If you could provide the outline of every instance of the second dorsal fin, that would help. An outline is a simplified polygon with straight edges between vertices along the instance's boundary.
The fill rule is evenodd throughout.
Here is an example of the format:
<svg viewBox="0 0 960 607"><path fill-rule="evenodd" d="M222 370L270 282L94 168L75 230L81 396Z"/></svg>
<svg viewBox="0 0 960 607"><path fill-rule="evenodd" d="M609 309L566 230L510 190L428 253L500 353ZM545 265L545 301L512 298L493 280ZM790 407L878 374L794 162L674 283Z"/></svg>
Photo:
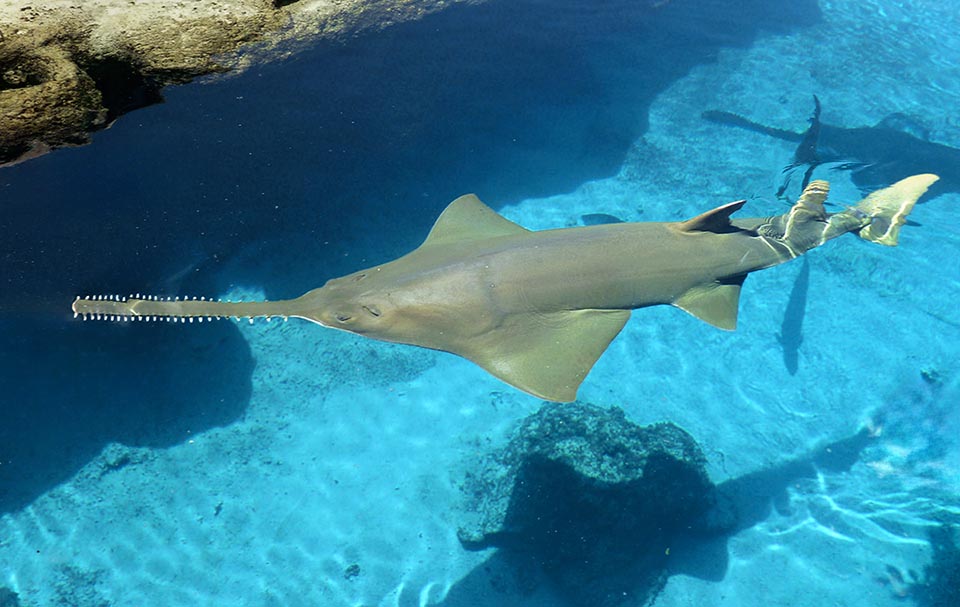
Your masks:
<svg viewBox="0 0 960 607"><path fill-rule="evenodd" d="M739 229L731 224L730 216L745 204L747 200L740 200L720 206L680 223L680 229L687 232L702 231L718 233L726 233L739 231Z"/></svg>

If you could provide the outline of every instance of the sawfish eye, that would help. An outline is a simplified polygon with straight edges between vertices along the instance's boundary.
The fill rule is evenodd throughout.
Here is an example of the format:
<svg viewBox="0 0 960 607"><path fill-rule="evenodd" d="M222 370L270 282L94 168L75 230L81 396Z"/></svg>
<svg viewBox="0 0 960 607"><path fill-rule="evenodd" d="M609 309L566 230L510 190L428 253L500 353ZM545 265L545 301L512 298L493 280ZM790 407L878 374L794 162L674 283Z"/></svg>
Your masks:
<svg viewBox="0 0 960 607"><path fill-rule="evenodd" d="M354 275L353 281L358 282L362 280L368 276L364 273L362 273L355 276Z"/></svg>
<svg viewBox="0 0 960 607"><path fill-rule="evenodd" d="M381 312L377 307L365 305L361 307L369 314L374 317L381 317Z"/></svg>
<svg viewBox="0 0 960 607"><path fill-rule="evenodd" d="M338 312L335 316L336 320L340 322L345 322L349 321L352 317L348 315L339 313Z"/></svg>

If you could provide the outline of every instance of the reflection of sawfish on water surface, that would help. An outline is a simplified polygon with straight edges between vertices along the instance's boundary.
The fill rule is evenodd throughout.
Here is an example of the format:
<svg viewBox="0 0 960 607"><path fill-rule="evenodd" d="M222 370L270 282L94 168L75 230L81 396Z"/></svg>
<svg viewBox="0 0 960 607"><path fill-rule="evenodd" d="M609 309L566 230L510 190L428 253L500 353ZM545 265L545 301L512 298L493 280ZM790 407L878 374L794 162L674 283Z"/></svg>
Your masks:
<svg viewBox="0 0 960 607"><path fill-rule="evenodd" d="M823 209L829 184L814 180L789 212L775 217L731 219L746 201L731 202L683 222L618 223L532 232L502 217L471 195L459 197L442 213L422 245L399 259L335 279L293 300L266 302L228 302L109 296L76 298L72 310L85 319L191 321L216 318L295 317L368 337L451 352L467 358L500 379L535 396L557 401L573 401L583 379L629 318L632 309L670 304L722 329L735 329L741 287L748 273L787 262L839 235L852 232L871 242L895 246L901 226L917 200L938 177L924 173L907 178L836 214Z"/></svg>

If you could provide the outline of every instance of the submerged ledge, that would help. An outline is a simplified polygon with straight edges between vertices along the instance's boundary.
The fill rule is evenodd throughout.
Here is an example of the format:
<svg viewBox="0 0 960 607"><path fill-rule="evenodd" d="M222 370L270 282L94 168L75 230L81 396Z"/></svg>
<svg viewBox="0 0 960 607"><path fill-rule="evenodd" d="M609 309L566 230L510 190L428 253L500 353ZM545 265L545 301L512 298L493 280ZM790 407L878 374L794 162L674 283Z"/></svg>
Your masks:
<svg viewBox="0 0 960 607"><path fill-rule="evenodd" d="M44 154L57 147L88 144L90 133L108 127L119 115L162 101L161 89L168 84L184 83L204 74L241 70L249 65L286 57L311 42L322 39L338 39L416 19L456 4L479 4L486 0L383 0L375 3L361 0L107 0L37 0L0 5L0 167Z"/></svg>

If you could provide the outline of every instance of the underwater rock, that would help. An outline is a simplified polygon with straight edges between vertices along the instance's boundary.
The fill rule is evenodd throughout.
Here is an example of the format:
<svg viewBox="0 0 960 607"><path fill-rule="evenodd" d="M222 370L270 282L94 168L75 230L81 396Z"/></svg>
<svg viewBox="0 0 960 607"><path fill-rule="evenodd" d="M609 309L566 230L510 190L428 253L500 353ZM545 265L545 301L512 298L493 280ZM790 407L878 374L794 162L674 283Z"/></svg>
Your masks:
<svg viewBox="0 0 960 607"><path fill-rule="evenodd" d="M458 536L465 549L478 550L492 547L535 564L572 604L597 606L640 605L654 597L665 584L671 543L683 530L701 520L711 501L712 487L706 473L704 455L690 434L669 422L642 427L627 420L623 411L578 404L548 405L524 420L504 450L487 457L478 473L469 477L465 485L471 503L470 521L459 529Z"/></svg>
<svg viewBox="0 0 960 607"><path fill-rule="evenodd" d="M20 607L19 597L15 592L5 587L0 587L0 607Z"/></svg>
<svg viewBox="0 0 960 607"><path fill-rule="evenodd" d="M57 147L85 144L90 132L106 127L121 114L162 100L160 92L164 85L185 82L200 75L242 68L258 62L286 57L313 39L343 37L417 18L457 3L478 3L484 0L389 0L373 3L356 0L205 0L158 2L130 2L126 0L94 0L72 3L61 0L37 0L30 2L0 2L0 150L0 165L25 160Z"/></svg>
<svg viewBox="0 0 960 607"><path fill-rule="evenodd" d="M923 580L910 585L909 593L919 607L949 607L960 605L960 532L956 527L945 524L931 529L929 533L930 541L933 551L932 562L924 568Z"/></svg>

